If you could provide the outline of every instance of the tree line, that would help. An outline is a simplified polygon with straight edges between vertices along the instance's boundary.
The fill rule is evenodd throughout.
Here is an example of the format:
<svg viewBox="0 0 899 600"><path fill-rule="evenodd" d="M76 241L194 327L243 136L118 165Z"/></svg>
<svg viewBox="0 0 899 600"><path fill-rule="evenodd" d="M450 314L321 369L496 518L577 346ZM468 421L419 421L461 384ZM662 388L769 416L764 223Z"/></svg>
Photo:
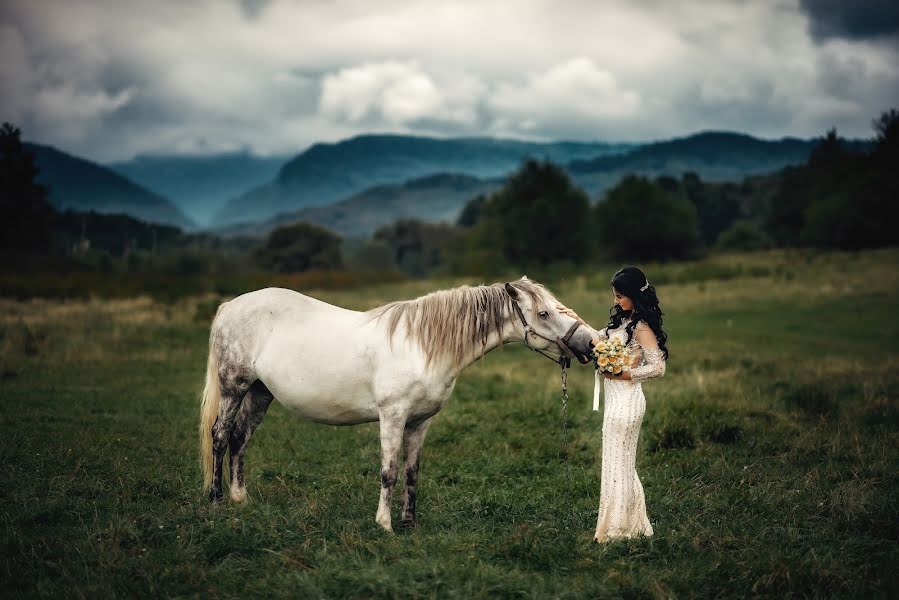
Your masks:
<svg viewBox="0 0 899 600"><path fill-rule="evenodd" d="M624 178L595 204L590 202L587 193L576 186L561 167L546 161L527 159L496 194L474 198L463 209L452 233L444 232L445 245L429 252L440 257L439 268L456 273L499 273L514 268L542 267L562 263L587 265L605 260L659 261L695 258L709 251L749 251L777 247L813 247L850 250L899 244L899 113L894 108L873 121L875 136L866 151L846 142L831 129L804 163L771 174L747 177L741 182L704 182L695 173L651 178L633 175ZM422 229L421 247L434 236ZM389 240L393 225L377 234ZM414 224L404 223L405 230L414 230Z"/></svg>
<svg viewBox="0 0 899 600"><path fill-rule="evenodd" d="M624 178L597 202L591 203L586 192L576 186L561 167L546 161L527 159L496 194L474 198L465 206L454 226L438 226L406 221L383 228L374 236L392 248L397 265L415 265L416 272L440 270L451 273L488 274L560 264L579 266L604 261L660 261L696 258L710 251L750 251L778 247L813 247L850 250L899 244L899 174L899 112L890 109L873 122L875 137L865 150L839 137L834 129L826 133L805 163L766 175L750 176L739 182L705 182L696 173L650 178L633 175Z"/></svg>

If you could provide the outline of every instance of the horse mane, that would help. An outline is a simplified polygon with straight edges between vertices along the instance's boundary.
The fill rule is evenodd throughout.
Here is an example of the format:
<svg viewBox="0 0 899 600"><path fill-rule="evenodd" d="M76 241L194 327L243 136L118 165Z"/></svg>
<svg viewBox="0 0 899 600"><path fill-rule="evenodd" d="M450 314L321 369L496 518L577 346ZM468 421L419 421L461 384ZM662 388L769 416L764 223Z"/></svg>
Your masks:
<svg viewBox="0 0 899 600"><path fill-rule="evenodd" d="M417 341L429 364L441 357L447 357L459 366L479 345L482 353L490 336L501 332L504 322L512 312L512 299L502 283L472 287L467 285L433 292L413 300L392 302L368 312L375 319L388 318L388 337L392 340L401 323L405 325L406 339ZM546 288L540 284L526 279L512 281L513 286L520 292L527 294L536 302L545 297Z"/></svg>

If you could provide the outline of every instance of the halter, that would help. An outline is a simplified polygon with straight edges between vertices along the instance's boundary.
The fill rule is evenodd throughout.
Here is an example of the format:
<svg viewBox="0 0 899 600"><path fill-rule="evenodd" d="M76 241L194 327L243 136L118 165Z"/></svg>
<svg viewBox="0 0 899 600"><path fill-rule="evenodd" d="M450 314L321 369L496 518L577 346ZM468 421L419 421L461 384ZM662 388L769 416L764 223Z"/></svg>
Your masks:
<svg viewBox="0 0 899 600"><path fill-rule="evenodd" d="M522 324L524 331L524 343L526 347L542 355L558 364L564 369L570 366L572 357L576 359L580 362L579 353L574 352L568 345L575 331L583 324L578 320L570 327L564 336L553 339L543 335L536 331L527 321L516 299L512 297L512 305L516 312ZM537 348L532 347L528 341L528 335L533 335L556 345L560 351L560 355L557 359Z"/></svg>

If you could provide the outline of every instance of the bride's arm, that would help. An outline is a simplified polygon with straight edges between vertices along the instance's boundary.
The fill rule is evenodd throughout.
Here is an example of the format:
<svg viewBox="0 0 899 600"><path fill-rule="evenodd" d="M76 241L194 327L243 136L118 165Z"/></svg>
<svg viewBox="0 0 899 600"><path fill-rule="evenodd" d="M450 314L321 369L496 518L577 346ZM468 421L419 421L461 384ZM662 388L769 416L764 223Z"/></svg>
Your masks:
<svg viewBox="0 0 899 600"><path fill-rule="evenodd" d="M597 338L605 335L605 327L601 330L596 330L591 326L573 310L562 304L558 303L556 306L557 310L563 314L570 316L578 320L590 331L593 338Z"/></svg>
<svg viewBox="0 0 899 600"><path fill-rule="evenodd" d="M659 347L657 338L651 328L644 322L640 322L635 329L635 337L642 350L644 364L630 369L628 378L635 382L640 382L663 376L665 374L666 364L663 353Z"/></svg>

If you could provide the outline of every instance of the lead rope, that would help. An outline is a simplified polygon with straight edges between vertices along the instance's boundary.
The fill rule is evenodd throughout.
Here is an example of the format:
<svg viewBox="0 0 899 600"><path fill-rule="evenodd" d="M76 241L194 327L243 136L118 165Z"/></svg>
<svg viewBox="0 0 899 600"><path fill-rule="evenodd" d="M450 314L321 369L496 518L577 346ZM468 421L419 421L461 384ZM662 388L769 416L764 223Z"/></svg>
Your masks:
<svg viewBox="0 0 899 600"><path fill-rule="evenodd" d="M561 369L562 405L563 452L565 457L566 467L567 489L567 494L571 494L574 488L574 484L571 465L570 436L570 432L568 418L568 378L565 362L560 362ZM566 527L576 528L577 524L577 516L576 509L573 503L567 502L570 509L568 512L568 518L569 522Z"/></svg>

